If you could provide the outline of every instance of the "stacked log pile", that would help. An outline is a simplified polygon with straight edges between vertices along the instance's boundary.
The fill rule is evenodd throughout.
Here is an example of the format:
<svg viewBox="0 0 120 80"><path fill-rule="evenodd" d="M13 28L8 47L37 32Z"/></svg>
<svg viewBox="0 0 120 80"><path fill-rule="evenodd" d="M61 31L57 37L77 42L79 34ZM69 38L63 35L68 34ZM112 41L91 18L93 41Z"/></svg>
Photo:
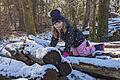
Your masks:
<svg viewBox="0 0 120 80"><path fill-rule="evenodd" d="M66 60L64 60L64 59L61 55L60 51L55 48L51 47L41 48L38 47L35 51L37 51L38 49L39 55L37 55L38 53L36 54L35 52L35 54L29 51L27 51L26 47L25 49L26 45L25 44L21 46L20 44L19 48L17 45L17 49L15 46L14 49L11 49L11 46L6 46L5 49L12 55L10 56L6 56L9 58L24 62L27 65L31 66L36 63L37 63L42 66L49 64L51 64L55 66L58 70L60 72L57 72L57 71L53 69L49 69L45 71L46 73L43 78L40 79L45 80L67 80L67 75L69 75L71 73L72 69L71 64ZM30 45L29 47L32 46L32 47L36 47L37 46ZM28 47L28 45L26 46ZM16 76L15 78L17 78Z"/></svg>
<svg viewBox="0 0 120 80"><path fill-rule="evenodd" d="M46 80L50 80L52 79L49 77L53 77L54 75L54 79L51 80L58 80L57 79L59 78L57 77L58 73L59 73L57 68L53 65L48 64L46 65L41 66L37 64L35 64L31 66L29 66L20 61L19 61L12 59L12 62L10 58L2 57L0 57L0 64L1 62L0 67L1 65L0 70L0 79L2 80L6 79L5 80L9 79L8 80L20 78L26 78L32 80L42 80L40 79Z"/></svg>
<svg viewBox="0 0 120 80"><path fill-rule="evenodd" d="M98 76L102 76L104 78L109 79L113 80L111 79L119 80L120 78L120 68L108 67L94 64L85 62L80 60L76 60L77 58L82 59L84 58L82 57L77 57L71 60L75 61L74 62L78 61L78 63L76 63L72 64L72 62L69 58L67 58L69 61L65 60L61 55L61 52L57 49L52 47L48 47L44 48L45 47L40 47L37 45L30 44L30 45L26 43L21 44L23 45L16 44L18 45L14 47L12 45L14 44L9 44L12 46L6 46L5 49L6 50L12 55L8 56L5 56L5 57L20 61L24 62L26 65L31 66L36 63L42 66L51 64L57 68L58 70L58 71L54 69L48 68L50 69L45 70L46 73L43 76L45 77L39 77L39 79L46 80L67 80L67 76L71 73L73 67L73 69L75 69L85 72L91 75L91 74L98 77ZM93 63L94 62L103 63L101 62L108 64L113 63L105 60L107 59L101 59L89 58L85 58L89 60L87 61L90 61L94 59ZM107 56L116 57L120 57L119 55L112 54L112 55L107 54ZM118 62L114 60L112 61L119 65L120 65L120 63L116 63ZM8 76L11 78L13 78L13 76ZM69 63L70 60L71 63ZM18 76L21 77L23 76ZM37 76L36 78L38 78ZM72 68L71 66L72 65Z"/></svg>

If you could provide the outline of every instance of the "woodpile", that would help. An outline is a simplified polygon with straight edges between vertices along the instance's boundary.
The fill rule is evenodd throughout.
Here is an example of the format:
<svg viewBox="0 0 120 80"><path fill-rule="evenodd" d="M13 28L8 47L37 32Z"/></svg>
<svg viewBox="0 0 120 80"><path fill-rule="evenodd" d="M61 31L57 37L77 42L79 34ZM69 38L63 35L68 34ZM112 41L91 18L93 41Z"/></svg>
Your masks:
<svg viewBox="0 0 120 80"><path fill-rule="evenodd" d="M22 62L17 60L4 57L1 57L0 55L0 67L1 65L0 70L0 80L8 80L20 78L26 78L32 80L41 79L39 80L46 78L46 76L49 76L48 74L52 74L50 76L53 77L57 76L59 74L58 70L55 66L51 64L50 66L50 64L44 65L40 66L42 65L35 64L31 66L29 66ZM47 79L45 80L49 80L51 79Z"/></svg>
<svg viewBox="0 0 120 80"><path fill-rule="evenodd" d="M67 80L67 74L68 76L71 72L73 67L73 69L76 69L82 71L93 76L103 76L103 78L108 79L118 79L118 80L120 79L119 74L120 76L120 69L106 67L102 67L97 65L90 64L92 63L79 62L79 64L72 64L72 68L71 65L69 62L62 60L65 59L61 56L61 52L55 48L51 47L48 47L44 48L39 52L40 56L38 57L31 52L30 51L26 51L25 49L26 45L23 46L25 47L22 46L18 48L10 49L12 47L5 47L6 50L11 53L11 56L8 57L10 58L21 61L30 66L36 63L38 63L38 64L43 66L48 64L52 64L53 65L57 68L59 72L58 72L54 70L50 70L50 68L47 72L46 70L46 73L43 78L40 79L44 80ZM105 54L105 56L110 56L116 58L120 57L120 55L112 54ZM90 58L89 61L93 59L94 58ZM37 52L37 48L35 48L36 50ZM50 49L47 51L45 50ZM27 46L29 47L28 44ZM104 63L104 58L103 61ZM33 46L32 44L31 46ZM34 49L33 50L34 52ZM54 76L54 79L53 78Z"/></svg>
<svg viewBox="0 0 120 80"><path fill-rule="evenodd" d="M46 70L44 75L42 75L43 77L44 78L40 77L29 78L29 75L28 77L24 77L25 78L31 80L59 80L58 73L56 70L52 69L47 69L49 70ZM13 79L24 78L22 77L24 76L15 77L17 76L2 76L1 74L0 79L1 80L9 80Z"/></svg>
<svg viewBox="0 0 120 80"><path fill-rule="evenodd" d="M57 79L59 80L63 80L67 79L67 75L69 75L72 71L72 69L71 64L66 61L62 60L63 59L60 52L52 47L48 47L48 49L50 48L51 50L46 53L44 53L44 50L46 49L44 49L42 54L41 53L39 54L44 55L45 56L41 57L38 58L34 56L29 53L29 54L22 50L24 50L24 47L21 51L20 47L18 50L18 48L14 49L16 51L13 51L9 48L11 47L9 47L4 48L12 54L16 54L14 55L13 55L10 57L8 58L10 58L21 61L30 66L34 64L34 63L38 63L39 65L43 65L43 66L47 64L51 64L55 66L59 71L59 73L53 70L50 70L46 71L45 78L44 76L43 80L57 80ZM54 76L54 79L53 78Z"/></svg>

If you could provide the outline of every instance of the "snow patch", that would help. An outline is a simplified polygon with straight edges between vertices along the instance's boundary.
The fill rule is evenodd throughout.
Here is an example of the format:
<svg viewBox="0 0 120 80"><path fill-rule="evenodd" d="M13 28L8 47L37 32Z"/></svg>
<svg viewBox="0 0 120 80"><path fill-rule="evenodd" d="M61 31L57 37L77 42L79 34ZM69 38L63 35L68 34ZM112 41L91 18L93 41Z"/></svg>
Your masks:
<svg viewBox="0 0 120 80"><path fill-rule="evenodd" d="M96 79L86 74L76 70L72 70L71 74L70 74L67 76L69 80L96 80Z"/></svg>
<svg viewBox="0 0 120 80"><path fill-rule="evenodd" d="M42 66L41 66L37 64L31 65L33 66L28 66L22 62L7 58L3 57L0 57L0 64L1 62L0 67L0 73L2 76L6 76L11 77L9 76L13 77L11 76L17 77L28 78L29 76L30 79L34 79L35 77L39 77L39 78L43 77L43 75L47 72L44 72L48 69L55 69L58 73L58 70L55 66L50 64Z"/></svg>
<svg viewBox="0 0 120 80"><path fill-rule="evenodd" d="M95 65L102 67L114 68L119 69L120 69L120 61L119 60L105 59L106 60L102 59L92 58L78 57L67 57L68 60L73 64L77 64L81 62Z"/></svg>

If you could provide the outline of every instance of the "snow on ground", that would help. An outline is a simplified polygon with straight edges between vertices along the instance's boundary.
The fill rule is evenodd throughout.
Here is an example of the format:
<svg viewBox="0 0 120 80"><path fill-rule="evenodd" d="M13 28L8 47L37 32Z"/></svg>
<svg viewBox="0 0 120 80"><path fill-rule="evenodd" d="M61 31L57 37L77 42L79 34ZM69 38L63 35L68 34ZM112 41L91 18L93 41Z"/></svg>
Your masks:
<svg viewBox="0 0 120 80"><path fill-rule="evenodd" d="M92 58L78 57L77 57L67 57L68 60L73 64L79 64L81 62L95 65L102 67L113 68L120 69L120 60L104 59L106 60L94 58ZM106 65L106 63L107 63L107 64Z"/></svg>
<svg viewBox="0 0 120 80"><path fill-rule="evenodd" d="M28 77L32 79L34 79L36 77L44 77L42 76L46 73L45 70L50 69L56 69L54 70L58 71L55 66L49 64L47 65L41 66L37 64L31 65L33 66L28 66L22 62L20 61L18 61L11 59L3 57L0 57L0 74L3 76L9 76L13 77L11 76L20 77L27 78Z"/></svg>
<svg viewBox="0 0 120 80"><path fill-rule="evenodd" d="M105 48L105 52L108 53L116 54L120 54L120 48Z"/></svg>
<svg viewBox="0 0 120 80"><path fill-rule="evenodd" d="M24 45L23 44L27 45L25 47L25 51L28 52L29 52L36 57L38 57L41 55L39 54L47 45L48 47L50 42L51 36L51 34L47 32L42 34L37 36L37 37L29 35L31 36L27 37L23 37L11 39L11 43L12 42L14 43L9 44L6 45L6 47L10 47L11 50L16 50L14 49L19 48ZM36 76L39 76L38 73L39 75L38 71L42 72L41 66L37 64L31 65L33 66L28 66L26 65L22 62L7 58L0 57L0 74L6 75L6 74L10 76L14 75L18 76L22 76L26 77L30 75L30 77L34 77L33 78ZM105 60L94 58L92 58L88 59L90 58L78 57L67 57L67 58L71 63L75 63L79 64L79 62L92 63L90 64L97 65L103 67L109 67L113 68L120 69L120 58L112 58L112 59L110 58ZM86 74L82 73L79 71L73 70L71 74L68 75L68 78L71 80L94 80L94 78ZM111 52L114 53L112 52L119 54L120 54L120 48L105 48L105 51ZM4 42L0 42L0 49L3 51L0 51L0 54L4 54L4 55L8 54L10 56L8 52L4 49L2 45L3 43ZM115 41L117 42L109 42L104 44L107 45L112 45L110 46L116 45L120 46L120 41ZM56 47L56 48L60 48L62 51L64 48L64 44L66 43L62 42L59 42ZM90 42L93 44L100 44L102 43L98 43ZM52 65L48 65L47 68L51 66ZM41 74L45 73L43 72L44 73L39 73ZM7 67L8 66L10 67Z"/></svg>
<svg viewBox="0 0 120 80"><path fill-rule="evenodd" d="M45 47L49 46L50 40L43 40L46 38L42 39L41 39L32 35L27 36L30 37L28 38L34 41L40 45L44 46Z"/></svg>
<svg viewBox="0 0 120 80"><path fill-rule="evenodd" d="M42 33L36 36L40 39L45 40L51 40L52 34L51 36L51 32L47 32L49 31Z"/></svg>
<svg viewBox="0 0 120 80"><path fill-rule="evenodd" d="M27 54L31 55L39 59L41 58L42 59L44 55L45 55L52 50L56 50L61 54L59 50L57 48L53 47L43 47L44 45L36 43L36 41L26 40L26 42L19 42L13 43L6 45L5 49L6 48L10 48L9 49L15 52L16 55L16 50L20 50L23 45L24 47L23 52ZM44 44L44 43L43 42L43 44ZM5 52L5 51L4 50L4 52ZM13 53L13 55L14 55L14 54Z"/></svg>
<svg viewBox="0 0 120 80"><path fill-rule="evenodd" d="M50 69L56 69L54 70L59 71L54 66L49 64L47 65L41 66L37 64L31 65L33 66L28 66L22 62L20 61L18 61L11 59L3 57L0 57L0 64L1 62L0 67L0 73L2 76L6 76L13 77L11 76L18 77L24 77L20 79L16 79L19 80L23 80L23 78L27 78L29 77L29 79L33 79L37 77L37 78L44 77L42 76L46 73L45 70ZM74 70L71 72L72 73L67 76L69 80L94 80L96 79L84 73ZM24 79L26 80L28 79Z"/></svg>
<svg viewBox="0 0 120 80"><path fill-rule="evenodd" d="M86 74L76 70L74 70L71 72L72 73L68 75L68 79L71 80L96 80L96 79Z"/></svg>
<svg viewBox="0 0 120 80"><path fill-rule="evenodd" d="M113 45L120 46L120 41L117 41L113 42L107 42L103 44L108 45L115 46Z"/></svg>
<svg viewBox="0 0 120 80"><path fill-rule="evenodd" d="M18 79L11 79L14 80L29 80L24 78L20 78Z"/></svg>
<svg viewBox="0 0 120 80"><path fill-rule="evenodd" d="M0 52L0 56L4 56L11 57L11 55L6 49L2 49Z"/></svg>
<svg viewBox="0 0 120 80"><path fill-rule="evenodd" d="M117 31L118 30L120 30L120 14L119 17L115 18L109 18L108 25L108 36L113 36L113 33ZM90 31L89 33L89 30L86 30L84 31L83 32L84 35L89 35ZM96 26L99 26L97 24L99 23L96 23ZM88 29L89 29L89 25L88 27L85 28ZM112 14L116 14L116 15L118 14L114 13Z"/></svg>
<svg viewBox="0 0 120 80"><path fill-rule="evenodd" d="M4 76L14 76L18 77L19 76L24 77L22 78L21 78L22 80L25 76L26 77L30 76L30 78L39 77L37 76L42 77L44 77L41 75L45 74L44 70L48 68L53 68L51 67L55 68L53 67L55 66L49 65L43 67L37 64L31 65L33 66L28 66L22 62L20 61L16 61L16 60L3 57L0 57L0 74L2 74ZM35 41L33 41L36 40L32 37L34 40L29 40L25 39L27 40L23 39L22 41L21 38L11 39L11 42L15 42L16 43L7 44L6 47L8 47L12 50L14 51L17 47L17 49L21 47L24 44L26 45L25 50L27 52L33 53L31 55L37 56L36 57L40 55L39 53L38 55L38 51L40 54L40 52L43 48L44 51L50 51L50 47L49 49L45 48L41 45L39 44ZM94 80L94 78L88 75L75 70L73 70L71 74L68 75L69 80L74 80L78 79L79 80L79 79L86 80ZM60 45L65 46L62 43L63 42L59 43L58 47L62 46ZM1 53L5 54L4 53L6 52L5 49L4 50L3 48ZM62 60L69 61L65 59L64 59ZM24 40L26 41L24 43Z"/></svg>

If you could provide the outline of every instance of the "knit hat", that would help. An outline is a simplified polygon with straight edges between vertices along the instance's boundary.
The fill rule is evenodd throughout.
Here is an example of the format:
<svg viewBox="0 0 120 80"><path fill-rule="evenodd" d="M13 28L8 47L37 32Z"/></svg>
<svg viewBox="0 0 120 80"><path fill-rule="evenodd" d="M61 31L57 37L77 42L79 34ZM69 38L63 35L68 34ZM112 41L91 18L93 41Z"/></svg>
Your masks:
<svg viewBox="0 0 120 80"><path fill-rule="evenodd" d="M52 23L54 24L59 21L65 21L65 17L62 16L60 10L56 9L55 9L50 12L50 16L52 19Z"/></svg>

